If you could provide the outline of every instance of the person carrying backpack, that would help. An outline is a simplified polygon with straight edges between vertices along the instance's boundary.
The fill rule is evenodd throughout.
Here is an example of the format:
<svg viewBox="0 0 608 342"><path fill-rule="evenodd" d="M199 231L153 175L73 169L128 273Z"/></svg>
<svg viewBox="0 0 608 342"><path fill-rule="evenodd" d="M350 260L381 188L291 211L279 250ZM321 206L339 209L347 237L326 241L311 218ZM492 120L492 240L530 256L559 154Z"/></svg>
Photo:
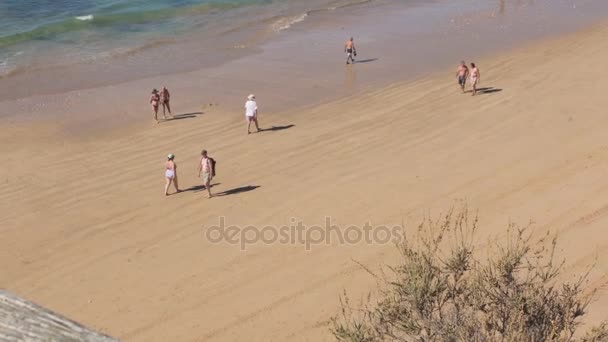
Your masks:
<svg viewBox="0 0 608 342"><path fill-rule="evenodd" d="M210 190L210 183L212 179L215 175L215 165L216 163L214 159L209 157L207 150L202 150L201 157L198 168L198 177L201 177L201 171L202 173L202 180L204 186L208 192L208 198L214 197L213 196Z"/></svg>

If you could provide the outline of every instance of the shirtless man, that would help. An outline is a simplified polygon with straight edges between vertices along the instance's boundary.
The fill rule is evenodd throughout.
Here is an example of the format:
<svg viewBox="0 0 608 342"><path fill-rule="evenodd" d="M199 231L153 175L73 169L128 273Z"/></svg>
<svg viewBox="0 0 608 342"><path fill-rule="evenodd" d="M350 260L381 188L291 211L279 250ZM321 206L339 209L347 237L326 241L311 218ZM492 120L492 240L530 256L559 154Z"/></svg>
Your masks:
<svg viewBox="0 0 608 342"><path fill-rule="evenodd" d="M357 56L357 54L356 49L354 43L354 38L351 37L346 43L344 49L344 50L347 55L346 65L350 64L350 60L353 64L355 63L355 59L353 58Z"/></svg>
<svg viewBox="0 0 608 342"><path fill-rule="evenodd" d="M472 96L475 96L477 91L477 85L480 81L480 72L478 68L476 67L475 63L471 63L470 81L472 85L473 89L473 93Z"/></svg>
<svg viewBox="0 0 608 342"><path fill-rule="evenodd" d="M173 117L170 106L170 94L168 90L164 85L163 87L160 96L160 101L162 105L163 109L163 117L166 118L165 116L166 110L168 111L170 116Z"/></svg>
<svg viewBox="0 0 608 342"><path fill-rule="evenodd" d="M170 153L167 157L167 160L165 164L165 177L166 181L165 188L165 196L168 196L168 191L169 187L172 182L175 188L178 193L182 191L178 188L177 173L177 166L174 160L174 155Z"/></svg>
<svg viewBox="0 0 608 342"><path fill-rule="evenodd" d="M211 198L212 196L210 189L210 183L213 177L212 172L212 168L211 161L206 150L202 150L201 154L201 158L198 167L198 177L201 178L201 172L203 173L202 180L205 187L208 192L208 198Z"/></svg>
<svg viewBox="0 0 608 342"><path fill-rule="evenodd" d="M456 75L458 80L458 84L459 84L463 93L465 92L466 81L469 75L469 70L464 61L463 60L457 69L457 71Z"/></svg>

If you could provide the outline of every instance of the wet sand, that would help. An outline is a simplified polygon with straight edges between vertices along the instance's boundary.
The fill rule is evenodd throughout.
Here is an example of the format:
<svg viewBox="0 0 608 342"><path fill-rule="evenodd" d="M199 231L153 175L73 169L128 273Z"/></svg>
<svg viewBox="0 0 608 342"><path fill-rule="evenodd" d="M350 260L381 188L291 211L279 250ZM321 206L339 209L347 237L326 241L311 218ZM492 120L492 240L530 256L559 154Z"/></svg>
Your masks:
<svg viewBox="0 0 608 342"><path fill-rule="evenodd" d="M607 184L608 138L605 133L608 80L608 24L478 61L484 90L478 97L460 94L451 67L415 81L361 91L355 95L296 110L266 111L264 97L259 95L262 128L275 128L247 137L241 112L222 106L196 110L201 98L185 100L184 107L175 106L183 118L158 124L142 123L126 126L119 130L82 134L59 123L44 121L3 121L0 147L5 165L0 174L4 186L0 196L0 286L125 341L277 341L294 340L331 341L327 320L339 310L338 296L345 288L356 298L372 289L375 281L353 261L372 267L395 260L395 249L389 245L316 245L308 252L302 244L255 244L242 251L235 245L210 243L205 233L224 216L228 225L281 226L295 218L307 225L323 224L327 215L343 229L351 225L406 225L406 230L414 228L425 211L438 214L463 199L479 211L482 236L503 237L509 220L525 225L531 219L535 233L559 232L559 256L567 258L565 278L579 274L597 259L590 286L604 287L608 282ZM221 195L209 201L199 189L195 170L200 149L206 148L219 163L213 191ZM181 187L190 191L163 197L163 157L168 153L175 153ZM589 323L596 323L607 315L608 296L603 289L590 309ZM101 114L95 106L81 115L120 115L114 106ZM184 80L183 88L196 87L196 80ZM133 85L119 85L111 91L127 89ZM221 76L214 79L218 88L223 84Z"/></svg>
<svg viewBox="0 0 608 342"><path fill-rule="evenodd" d="M235 32L229 37L218 38L221 48L218 54L208 48L209 41L188 35L181 44L159 46L157 50L101 63L49 70L0 79L0 122L35 122L60 123L65 130L74 134L91 134L101 129L114 130L144 122L151 123L152 113L147 103L151 89L167 85L173 94L173 108L180 113L219 110L230 113L240 111L244 97L251 92L256 93L267 113L292 111L406 81L412 81L452 66L460 60L474 61L483 56L499 56L515 47L532 46L543 39L586 27L608 15L608 3L597 0L576 0L572 5L545 0L529 1L409 1L405 4L388 1L376 1L330 11L312 13L303 20L268 38L261 28L246 32ZM344 68L343 43L353 35L359 51L359 64L352 68ZM159 58L166 61L166 68L160 68L152 77L140 78L133 70L158 66ZM200 60L201 68L179 69L193 64L185 59Z"/></svg>

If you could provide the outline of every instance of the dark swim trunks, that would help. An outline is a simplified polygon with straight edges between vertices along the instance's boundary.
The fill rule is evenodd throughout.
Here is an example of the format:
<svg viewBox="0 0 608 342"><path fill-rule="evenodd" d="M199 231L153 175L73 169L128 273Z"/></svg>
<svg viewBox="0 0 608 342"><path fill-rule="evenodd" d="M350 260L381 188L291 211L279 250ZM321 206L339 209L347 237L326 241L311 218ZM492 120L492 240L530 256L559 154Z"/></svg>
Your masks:
<svg viewBox="0 0 608 342"><path fill-rule="evenodd" d="M466 77L463 75L459 76L458 77L458 81L459 85L464 86L466 83Z"/></svg>

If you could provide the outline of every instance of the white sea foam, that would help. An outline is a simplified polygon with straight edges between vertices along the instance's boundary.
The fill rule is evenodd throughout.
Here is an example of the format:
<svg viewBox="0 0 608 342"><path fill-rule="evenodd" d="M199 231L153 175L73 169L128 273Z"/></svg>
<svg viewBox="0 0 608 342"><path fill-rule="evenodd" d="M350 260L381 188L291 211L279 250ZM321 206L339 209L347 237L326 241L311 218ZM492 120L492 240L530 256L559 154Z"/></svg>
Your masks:
<svg viewBox="0 0 608 342"><path fill-rule="evenodd" d="M278 32L285 30L291 27L291 26L304 20L308 15L307 13L303 13L303 14L296 16L285 17L278 20L272 24L272 27L273 31Z"/></svg>
<svg viewBox="0 0 608 342"><path fill-rule="evenodd" d="M79 16L75 17L75 19L83 21L89 21L94 19L94 16L92 15L86 15L84 16Z"/></svg>
<svg viewBox="0 0 608 342"><path fill-rule="evenodd" d="M3 78L8 76L12 74L15 70L15 69L14 65L10 64L7 58L2 60L0 60L0 78Z"/></svg>

